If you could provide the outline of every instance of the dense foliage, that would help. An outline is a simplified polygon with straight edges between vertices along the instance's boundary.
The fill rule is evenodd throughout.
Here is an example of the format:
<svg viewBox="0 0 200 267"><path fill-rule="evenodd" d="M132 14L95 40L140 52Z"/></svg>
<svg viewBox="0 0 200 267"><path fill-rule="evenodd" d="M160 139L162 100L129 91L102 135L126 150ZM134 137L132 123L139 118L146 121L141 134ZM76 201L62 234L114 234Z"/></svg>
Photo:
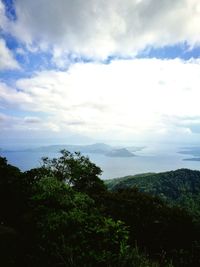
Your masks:
<svg viewBox="0 0 200 267"><path fill-rule="evenodd" d="M103 182L99 179L100 169L87 158L78 153L73 153L63 150L59 159L44 158L42 167L23 173L17 168L8 164L6 158L0 158L0 266L38 267L42 266L53 267L61 266L66 267L86 267L107 266L130 267L193 266L200 266L199 248L200 230L198 224L193 221L193 217L179 208L169 207L160 199L134 189L124 189L113 192L107 191Z"/></svg>
<svg viewBox="0 0 200 267"><path fill-rule="evenodd" d="M200 171L196 171L187 169L179 169L179 170L160 173L150 173L120 178L115 179L107 181L107 186L109 190L116 191L120 189L130 188L137 187L139 191L149 193L152 195L160 197L168 203L172 205L177 205L184 208L196 218L196 220L200 220Z"/></svg>

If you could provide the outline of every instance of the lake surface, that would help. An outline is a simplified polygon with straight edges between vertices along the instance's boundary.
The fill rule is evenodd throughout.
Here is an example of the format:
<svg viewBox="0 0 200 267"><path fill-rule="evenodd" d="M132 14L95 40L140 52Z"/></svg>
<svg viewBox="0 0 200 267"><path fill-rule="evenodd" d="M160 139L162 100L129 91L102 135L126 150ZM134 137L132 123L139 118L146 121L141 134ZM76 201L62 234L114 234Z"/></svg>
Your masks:
<svg viewBox="0 0 200 267"><path fill-rule="evenodd" d="M88 154L90 160L103 169L102 179L107 179L148 172L159 172L173 170L181 168L186 168L200 170L200 162L196 161L182 161L189 156L177 153L182 148L171 146L166 145L161 147L147 147L141 151L135 152L136 156L134 157L115 158L97 154ZM0 155L6 157L9 163L18 167L22 170L27 170L41 165L41 159L43 156L54 157L58 157L60 153L53 153L31 152L21 152L17 151L15 152L0 152Z"/></svg>

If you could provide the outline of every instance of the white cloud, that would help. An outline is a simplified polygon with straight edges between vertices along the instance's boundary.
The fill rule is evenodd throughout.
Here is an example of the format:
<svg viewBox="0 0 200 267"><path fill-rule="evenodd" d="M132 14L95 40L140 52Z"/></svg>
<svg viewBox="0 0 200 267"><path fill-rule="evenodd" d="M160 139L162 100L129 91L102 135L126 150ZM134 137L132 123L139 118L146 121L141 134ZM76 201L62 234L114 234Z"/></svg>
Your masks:
<svg viewBox="0 0 200 267"><path fill-rule="evenodd" d="M28 133L29 137L31 137L37 132L42 133L50 131L54 132L58 132L60 131L59 126L52 122L48 117L42 119L38 117L33 116L19 117L18 117L14 115L6 115L2 113L0 113L0 122L1 134L5 133L3 132L8 132L10 136L14 132L13 136L18 136L18 132Z"/></svg>
<svg viewBox="0 0 200 267"><path fill-rule="evenodd" d="M15 52L18 54L23 56L27 54L26 53L24 49L20 47L19 47L17 48L16 48Z"/></svg>
<svg viewBox="0 0 200 267"><path fill-rule="evenodd" d="M2 1L3 0L0 0L0 71L16 69L20 70L19 69L21 68L19 64L15 58L12 52L6 45L6 44L5 40L1 37L1 33L4 32L11 33L11 29L10 29L13 25L14 24L10 22L6 16L5 11L5 7Z"/></svg>
<svg viewBox="0 0 200 267"><path fill-rule="evenodd" d="M5 27L5 25L7 21L5 14L5 7L1 0L0 1L0 29L4 29Z"/></svg>
<svg viewBox="0 0 200 267"><path fill-rule="evenodd" d="M24 118L24 122L30 124L40 124L41 120L39 117L28 116Z"/></svg>
<svg viewBox="0 0 200 267"><path fill-rule="evenodd" d="M200 81L200 60L183 61L178 59L172 60L143 59L127 60L116 60L107 65L95 63L78 63L70 66L74 58L84 56L95 59L104 59L110 55L134 56L141 50L150 46L158 47L185 42L192 48L200 43L200 5L198 0L170 0L166 1L154 0L116 0L104 1L90 0L86 1L78 0L58 0L54 1L44 0L21 0L15 1L17 20L9 21L5 14L5 7L0 0L0 30L15 36L27 45L21 44L15 49L15 53L28 58L27 49L34 53L45 51L52 53L51 62L60 68L69 67L68 71L38 71L29 78L17 80L12 87L0 82L0 110L8 109L17 110L25 114L23 118L11 117L0 114L1 128L17 130L26 129L38 131L44 130L58 132L74 132L102 138L130 139L157 136L163 137L170 136L191 136L194 132L200 132L198 127L200 115L199 103L200 95L199 87ZM0 70L21 68L11 52L7 47L4 40L0 38ZM29 111L45 113L45 119L35 116L29 116Z"/></svg>
<svg viewBox="0 0 200 267"><path fill-rule="evenodd" d="M16 117L3 114L4 113L0 113L0 122L1 134L5 131L10 131L11 129L15 131L15 130L19 129L20 121L20 119Z"/></svg>
<svg viewBox="0 0 200 267"><path fill-rule="evenodd" d="M23 107L27 108L28 105L30 109L33 100L30 95L21 91L15 89L8 86L4 83L0 82L0 108L1 106L1 105L6 104L6 107L12 108L20 106L20 108L24 108ZM34 105L33 104L32 109L34 109Z"/></svg>
<svg viewBox="0 0 200 267"><path fill-rule="evenodd" d="M1 70L14 69L20 69L20 67L18 63L15 59L12 53L7 47L5 41L2 39L0 39L0 72Z"/></svg>
<svg viewBox="0 0 200 267"><path fill-rule="evenodd" d="M78 63L71 66L68 71L44 71L36 73L33 77L19 80L16 83L16 88L10 88L4 84L0 84L0 105L3 107L19 108L25 112L34 111L45 113L47 117L46 122L43 121L38 127L39 131L42 126L51 130L64 132L68 131L76 133L84 134L98 138L114 138L122 139L141 138L153 135L162 136L166 135L170 132L185 135L192 134L189 130L189 123L183 122L188 118L200 116L199 102L200 96L199 83L200 85L200 77L199 72L200 64L199 60L183 61L178 59L172 60L144 59L139 59L135 60L119 60L107 65L103 64L92 63L84 64Z"/></svg>
<svg viewBox="0 0 200 267"><path fill-rule="evenodd" d="M4 123L4 122L6 118L6 116L5 115L0 113L0 123Z"/></svg>
<svg viewBox="0 0 200 267"><path fill-rule="evenodd" d="M200 43L200 4L198 0L169 0L165 1L155 0L142 1L134 0L112 0L106 1L90 0L86 1L78 0L58 0L54 1L44 0L20 0L15 1L17 17L17 21L12 22L5 28L16 35L19 39L24 41L31 47L35 46L44 50L50 48L55 52L55 59L58 51L85 55L90 57L105 58L111 54L134 55L140 50L149 45L157 46L172 45L176 43L187 41L190 46L194 46Z"/></svg>

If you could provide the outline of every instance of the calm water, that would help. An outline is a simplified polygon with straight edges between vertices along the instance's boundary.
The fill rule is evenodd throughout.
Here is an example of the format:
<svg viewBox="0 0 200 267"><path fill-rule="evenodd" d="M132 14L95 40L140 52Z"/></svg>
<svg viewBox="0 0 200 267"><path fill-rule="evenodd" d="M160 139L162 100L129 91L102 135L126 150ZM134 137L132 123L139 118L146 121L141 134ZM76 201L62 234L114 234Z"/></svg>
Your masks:
<svg viewBox="0 0 200 267"><path fill-rule="evenodd" d="M173 170L180 168L184 168L195 169L200 170L200 162L190 161L183 161L183 159L188 157L188 155L182 155L177 153L180 149L180 147L168 146L162 146L162 148L160 147L147 148L141 151L136 153L137 157L125 158L115 158L107 157L102 155L94 154L88 154L91 160L103 170L101 178L106 179L147 172L157 172ZM14 165L18 167L22 170L26 170L30 169L34 167L40 166L41 162L41 157L46 156L50 157L55 157L59 156L59 153L52 153L32 152L8 152L4 153L0 152L0 156L4 156L8 159L9 163Z"/></svg>

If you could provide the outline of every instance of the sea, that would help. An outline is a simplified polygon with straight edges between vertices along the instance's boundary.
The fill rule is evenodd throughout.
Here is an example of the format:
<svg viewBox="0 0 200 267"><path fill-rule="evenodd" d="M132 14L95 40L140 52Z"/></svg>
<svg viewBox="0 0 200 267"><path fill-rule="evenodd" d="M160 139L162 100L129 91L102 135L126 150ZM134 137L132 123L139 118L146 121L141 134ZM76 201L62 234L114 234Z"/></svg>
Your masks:
<svg viewBox="0 0 200 267"><path fill-rule="evenodd" d="M143 173L152 172L161 172L179 169L182 168L186 168L194 170L200 170L200 161L184 161L189 156L179 153L183 149L181 146L177 146L173 144L158 145L146 146L141 150L134 153L136 155L133 157L110 157L99 154L87 154L92 162L94 163L102 169L102 175L99 177L103 179L108 179L121 177ZM50 152L46 153L40 152L22 151L19 147L16 149L11 151L3 152L5 150L5 146L4 149L0 151L0 156L6 157L9 163L19 168L23 171L29 170L29 169L41 166L42 162L41 158L46 156L50 158L59 157L60 153L52 153Z"/></svg>

